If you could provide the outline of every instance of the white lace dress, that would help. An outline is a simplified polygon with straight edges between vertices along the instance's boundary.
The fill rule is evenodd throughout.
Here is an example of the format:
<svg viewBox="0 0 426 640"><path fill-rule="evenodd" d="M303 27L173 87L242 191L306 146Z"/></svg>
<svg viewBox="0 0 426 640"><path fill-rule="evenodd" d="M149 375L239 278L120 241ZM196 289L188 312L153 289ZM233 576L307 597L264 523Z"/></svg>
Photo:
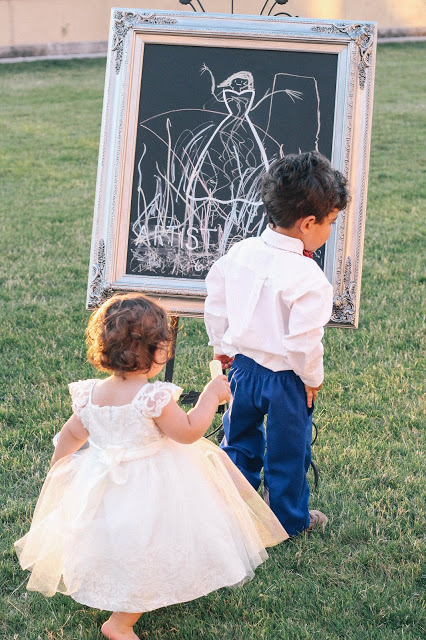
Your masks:
<svg viewBox="0 0 426 640"><path fill-rule="evenodd" d="M197 598L219 588L240 583L253 576L253 571L267 556L265 547L274 545L288 537L276 518L224 452L204 438L190 445L179 444L163 435L154 422L172 396L177 398L182 390L170 383L158 382L146 384L129 405L97 407L91 400L91 391L98 380L87 380L70 384L74 410L89 432L89 447L59 460L49 472L40 495L29 532L14 544L22 567L31 571L28 588L50 596L58 592L70 595L79 603L111 611L142 612Z"/></svg>

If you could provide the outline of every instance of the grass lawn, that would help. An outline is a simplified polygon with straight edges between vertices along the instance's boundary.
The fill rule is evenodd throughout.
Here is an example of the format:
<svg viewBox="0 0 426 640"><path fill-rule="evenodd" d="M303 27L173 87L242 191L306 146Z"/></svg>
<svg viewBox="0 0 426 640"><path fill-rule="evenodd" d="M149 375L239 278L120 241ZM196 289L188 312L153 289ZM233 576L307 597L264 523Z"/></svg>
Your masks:
<svg viewBox="0 0 426 640"><path fill-rule="evenodd" d="M424 108L426 52L425 43L379 45L378 50L371 163L359 330L327 329L325 338L326 382L317 402L316 421L321 430L313 454L322 474L319 488L313 491L311 505L329 515L327 531L300 538L274 549L251 583L238 590L224 589L205 598L144 615L136 629L142 639L183 640L418 640L426 635L425 609L422 600L422 560L425 548L424 406L421 402L425 375L424 337L424 275L425 131L426 117ZM97 59L0 65L0 120L2 153L0 160L0 475L1 496L0 595L0 638L7 640L96 640L106 613L88 609L61 595L48 599L25 590L26 579L13 552L13 542L27 530L52 452L51 439L71 413L66 383L94 375L85 360L84 331L88 316L85 303L103 90L105 61ZM187 390L200 389L207 380L210 353L202 321L184 319L181 323L174 379Z"/></svg>

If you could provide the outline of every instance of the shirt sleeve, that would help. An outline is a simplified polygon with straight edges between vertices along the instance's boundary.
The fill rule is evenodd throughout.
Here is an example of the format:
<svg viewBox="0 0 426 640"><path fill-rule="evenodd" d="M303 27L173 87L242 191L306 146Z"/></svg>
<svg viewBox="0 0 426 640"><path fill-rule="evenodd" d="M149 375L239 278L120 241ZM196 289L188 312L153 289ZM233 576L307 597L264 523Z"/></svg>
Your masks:
<svg viewBox="0 0 426 640"><path fill-rule="evenodd" d="M209 345L213 346L215 351L219 355L225 355L221 347L222 339L229 326L227 314L225 284L225 255L213 264L206 278L207 295L204 308L204 318L206 329L209 339Z"/></svg>
<svg viewBox="0 0 426 640"><path fill-rule="evenodd" d="M283 345L293 371L299 376L306 385L317 388L322 382L324 377L323 368L323 350L322 339L324 332L324 325L329 321L332 310L332 287L324 276L320 282L316 281L316 286L306 291L296 298L291 307L289 321L289 332L283 339Z"/></svg>

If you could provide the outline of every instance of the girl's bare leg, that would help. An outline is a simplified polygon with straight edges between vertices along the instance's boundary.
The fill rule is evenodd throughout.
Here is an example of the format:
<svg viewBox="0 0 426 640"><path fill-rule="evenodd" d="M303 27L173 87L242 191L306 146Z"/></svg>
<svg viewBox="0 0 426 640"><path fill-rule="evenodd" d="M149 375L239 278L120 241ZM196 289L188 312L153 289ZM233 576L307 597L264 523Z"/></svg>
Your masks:
<svg viewBox="0 0 426 640"><path fill-rule="evenodd" d="M134 625L140 617L141 613L128 613L116 612L111 615L108 621L103 624L101 628L101 631L104 636L110 640L140 640L133 630Z"/></svg>

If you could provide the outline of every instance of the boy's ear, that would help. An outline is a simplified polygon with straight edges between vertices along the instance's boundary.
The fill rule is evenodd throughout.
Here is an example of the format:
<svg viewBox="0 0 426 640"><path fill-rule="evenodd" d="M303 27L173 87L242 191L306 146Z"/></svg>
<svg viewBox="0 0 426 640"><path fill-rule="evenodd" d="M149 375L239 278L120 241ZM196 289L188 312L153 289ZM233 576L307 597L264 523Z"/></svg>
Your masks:
<svg viewBox="0 0 426 640"><path fill-rule="evenodd" d="M316 219L314 215L311 215L304 218L301 218L299 228L302 234L306 234L307 233L311 230L313 225L316 223Z"/></svg>

